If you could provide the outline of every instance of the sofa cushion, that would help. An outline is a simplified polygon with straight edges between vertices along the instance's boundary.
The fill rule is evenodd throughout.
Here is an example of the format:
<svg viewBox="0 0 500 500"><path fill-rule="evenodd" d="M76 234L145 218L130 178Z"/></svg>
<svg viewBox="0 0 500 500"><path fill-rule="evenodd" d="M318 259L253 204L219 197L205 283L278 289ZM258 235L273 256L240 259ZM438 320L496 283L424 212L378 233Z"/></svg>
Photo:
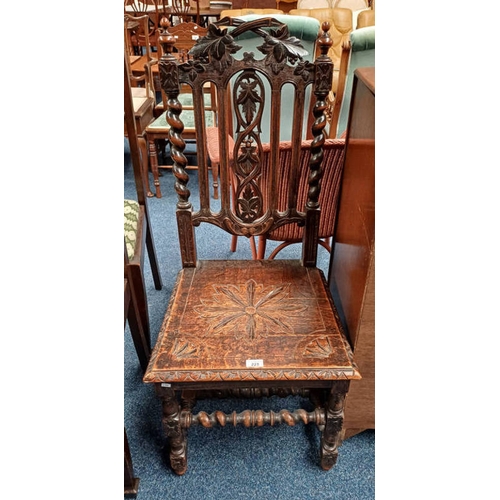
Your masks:
<svg viewBox="0 0 500 500"><path fill-rule="evenodd" d="M340 64L343 43L349 41L349 35L353 28L352 19L352 10L344 8L315 8L311 9L293 9L288 13L293 16L307 16L312 17L318 20L320 24L324 21L328 21L330 25L329 33L333 43L329 50L328 54L334 63L334 72L332 86L332 92L336 94L337 90Z"/></svg>

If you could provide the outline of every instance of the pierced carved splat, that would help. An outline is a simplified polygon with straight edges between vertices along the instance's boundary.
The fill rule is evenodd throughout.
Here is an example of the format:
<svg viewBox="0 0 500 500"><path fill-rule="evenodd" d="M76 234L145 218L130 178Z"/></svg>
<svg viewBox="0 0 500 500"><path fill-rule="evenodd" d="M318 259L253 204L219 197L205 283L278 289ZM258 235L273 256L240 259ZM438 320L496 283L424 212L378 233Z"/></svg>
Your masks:
<svg viewBox="0 0 500 500"><path fill-rule="evenodd" d="M234 175L236 206L236 215L245 222L252 222L263 215L263 206L264 202L263 195L258 183L261 171L262 144L260 138L261 124L265 94L264 84L262 80L254 71L246 70L235 81L233 91L235 105L236 123L236 134L235 151L238 151L234 168Z"/></svg>

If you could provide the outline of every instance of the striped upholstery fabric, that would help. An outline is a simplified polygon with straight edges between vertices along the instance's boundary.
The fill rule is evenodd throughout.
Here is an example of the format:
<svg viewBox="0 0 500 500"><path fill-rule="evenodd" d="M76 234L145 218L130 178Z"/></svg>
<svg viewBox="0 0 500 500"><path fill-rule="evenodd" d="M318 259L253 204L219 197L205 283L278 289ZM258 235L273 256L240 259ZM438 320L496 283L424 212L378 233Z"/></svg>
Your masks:
<svg viewBox="0 0 500 500"><path fill-rule="evenodd" d="M127 254L129 260L133 259L135 252L135 247L137 239L137 232L140 209L138 202L134 200L124 199L124 232Z"/></svg>
<svg viewBox="0 0 500 500"><path fill-rule="evenodd" d="M220 164L219 138L219 131L218 127L207 127L206 131L207 147L207 151L212 164ZM232 154L234 147L234 141L232 137L228 135L229 154L229 158L232 159Z"/></svg>
<svg viewBox="0 0 500 500"><path fill-rule="evenodd" d="M324 146L324 159L322 164L323 174L319 199L321 210L321 217L318 238L328 238L332 236L337 205L344 154L345 139L326 139ZM302 173L299 183L299 189L297 209L303 211L307 199L308 183L308 166L311 154L311 140L302 141L300 164ZM278 241L300 242L302 238L303 229L295 224L287 224L267 234L267 239ZM280 171L283 179L287 179L290 173L291 163L291 144L288 140L280 143ZM280 191L279 208L285 207L288 187L284 182ZM270 156L264 154L264 161L263 170L267 170L265 164ZM269 152L269 147L264 146L264 152Z"/></svg>

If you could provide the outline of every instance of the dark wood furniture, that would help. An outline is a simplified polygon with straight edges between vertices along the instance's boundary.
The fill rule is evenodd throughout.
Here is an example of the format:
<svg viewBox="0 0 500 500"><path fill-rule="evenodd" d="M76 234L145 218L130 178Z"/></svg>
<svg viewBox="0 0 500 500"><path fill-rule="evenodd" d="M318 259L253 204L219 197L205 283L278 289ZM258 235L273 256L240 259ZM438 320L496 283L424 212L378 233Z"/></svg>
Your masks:
<svg viewBox="0 0 500 500"><path fill-rule="evenodd" d="M153 82L152 68L157 62L152 53L149 35L149 18L147 14L135 16L124 14L124 47L128 56L127 60L128 72L130 81L135 122L136 135L141 155L142 169L147 172L149 167L147 142L145 132L146 128L154 119L154 113L156 100ZM125 126L125 136L129 135ZM132 67L136 67L136 71L132 71ZM137 55L136 51L143 55Z"/></svg>
<svg viewBox="0 0 500 500"><path fill-rule="evenodd" d="M355 71L346 142L345 162L338 211L338 215L330 265L329 278L331 290L342 315L363 379L353 385L346 399L344 427L346 438L364 430L375 428L375 68L360 68Z"/></svg>
<svg viewBox="0 0 500 500"><path fill-rule="evenodd" d="M285 13L289 13L291 9L296 9L297 7L297 0L276 0L276 9L282 10Z"/></svg>
<svg viewBox="0 0 500 500"><path fill-rule="evenodd" d="M126 429L124 427L124 494L125 498L135 498L138 492L139 478L135 477L133 466L132 458L129 446ZM126 324L127 318L129 315L129 308L132 306L130 286L127 277L124 280L124 324Z"/></svg>
<svg viewBox="0 0 500 500"><path fill-rule="evenodd" d="M133 200L138 206L137 223L133 239L135 243L129 254L125 245L124 276L130 288L131 304L128 315L129 325L142 369L145 370L151 353L151 346L147 297L143 271L144 267L144 247L147 251L155 287L159 291L162 287L162 282L158 264L143 181L143 169L141 165L140 153L137 138L136 122L134 115L132 92L128 67L128 55L124 53L124 105L125 127L129 141L131 157L134 173L134 178L137 191L137 200Z"/></svg>
<svg viewBox="0 0 500 500"><path fill-rule="evenodd" d="M140 478L135 477L132 458L128 442L127 434L124 428L124 498L136 498L138 493Z"/></svg>
<svg viewBox="0 0 500 500"><path fill-rule="evenodd" d="M146 127L145 132L149 153L149 157L155 191L154 195L151 190L147 171L145 176L147 196L162 198L159 176L159 168L171 168L172 165L160 164L158 160L160 148L163 151L170 134L170 126L167 120L167 97L163 89L161 89L162 103L156 106L160 111L160 115ZM162 18L161 25L166 34L174 39L178 52L174 55L182 62L189 60L188 53L189 49L195 44L197 39L207 33L208 29L191 22L184 22L172 27L167 18ZM185 113L186 118L189 114L189 119L185 119L184 139L195 139L194 106L191 90L188 85L182 85L181 90L181 96L179 100ZM206 114L205 119L207 126L213 126L216 122L216 114L217 106L214 86L208 81L204 87L203 104ZM217 183L214 176L214 191Z"/></svg>
<svg viewBox="0 0 500 500"><path fill-rule="evenodd" d="M199 39L192 50L193 60L181 64L172 54L175 39L164 29L158 37L164 51L160 63L161 82L169 103L167 115L178 204L176 212L182 263L144 380L153 384L162 403L163 425L171 467L179 476L187 471L187 429L196 425L207 427L242 424L247 427L279 424L315 423L321 430L319 465L327 471L336 463L341 437L344 401L351 381L360 378L323 273L316 265L322 151L324 142L326 97L331 87L333 67L327 52L330 41L327 22L319 39L321 54L314 62L302 61L306 53L298 39L290 37L287 26L271 18L263 18L248 22L225 18L219 24L230 28L228 32L213 24L207 36ZM209 223L232 234L248 236L262 234L290 221L304 226L303 251L301 260L199 260L196 252L195 227L202 223ZM309 398L313 407L279 411L247 410L237 414L192 412L195 400L223 394L261 396L294 394ZM220 209L216 209L209 193L205 116L202 105L203 87L207 81L213 82L219 95L220 193ZM181 107L179 102L180 84L192 86L198 149L199 208L195 211L191 202ZM312 151L307 199L302 209L297 211L298 163L308 86L315 95ZM290 188L287 194L288 209L278 210L278 191L281 178L279 158L279 128L291 124L293 151ZM270 104L273 123L270 144L273 155L268 175L262 175L261 166L262 147L260 118L265 104ZM255 59L249 52L243 59L237 59L238 41L250 32L262 37L260 50L266 56ZM281 87L285 84L294 85L295 91L291 123L280 123ZM227 138L230 131L234 131L233 163L230 168ZM235 113L227 112L227 97L231 100ZM270 91L265 91L264 79L268 82ZM232 203L231 184L236 195Z"/></svg>

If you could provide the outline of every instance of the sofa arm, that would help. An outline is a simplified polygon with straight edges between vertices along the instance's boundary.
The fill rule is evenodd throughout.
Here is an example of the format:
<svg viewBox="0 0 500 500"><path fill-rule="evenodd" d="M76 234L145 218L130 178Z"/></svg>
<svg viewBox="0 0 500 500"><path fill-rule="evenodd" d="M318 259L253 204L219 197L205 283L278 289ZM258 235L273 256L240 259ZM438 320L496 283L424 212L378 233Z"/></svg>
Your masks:
<svg viewBox="0 0 500 500"><path fill-rule="evenodd" d="M352 52L356 52L368 50L375 49L375 26L368 26L370 27L361 28L353 31L350 36L351 42Z"/></svg>

